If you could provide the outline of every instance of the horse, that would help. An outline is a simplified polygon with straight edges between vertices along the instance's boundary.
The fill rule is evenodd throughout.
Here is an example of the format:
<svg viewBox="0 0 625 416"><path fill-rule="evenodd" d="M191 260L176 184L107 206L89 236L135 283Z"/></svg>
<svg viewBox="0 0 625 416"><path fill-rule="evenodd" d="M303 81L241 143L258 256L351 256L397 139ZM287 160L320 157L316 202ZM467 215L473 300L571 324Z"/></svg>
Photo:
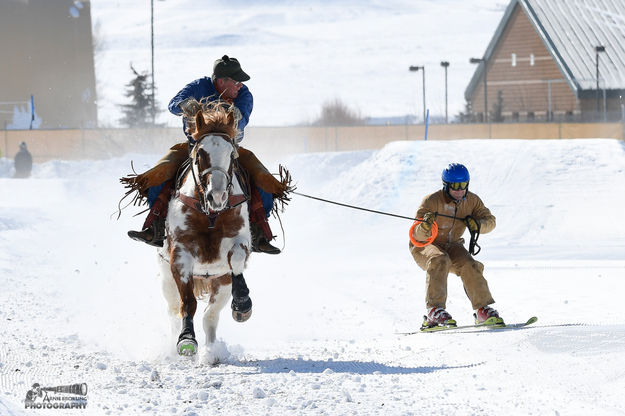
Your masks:
<svg viewBox="0 0 625 416"><path fill-rule="evenodd" d="M232 316L236 321L243 322L250 318L252 305L243 275L251 250L248 198L249 192L239 170L237 160L237 148L234 141L237 131L233 108L220 105L204 105L187 125L196 143L191 150L186 172L180 174L175 195L170 201L166 222L167 238L158 256L161 265L162 287L174 329L181 318L181 328L176 346L178 354L188 356L196 354L198 349L193 320L199 299L206 300L208 304L203 315L203 327L206 338L207 351L211 351L215 342L219 315L232 294Z"/></svg>

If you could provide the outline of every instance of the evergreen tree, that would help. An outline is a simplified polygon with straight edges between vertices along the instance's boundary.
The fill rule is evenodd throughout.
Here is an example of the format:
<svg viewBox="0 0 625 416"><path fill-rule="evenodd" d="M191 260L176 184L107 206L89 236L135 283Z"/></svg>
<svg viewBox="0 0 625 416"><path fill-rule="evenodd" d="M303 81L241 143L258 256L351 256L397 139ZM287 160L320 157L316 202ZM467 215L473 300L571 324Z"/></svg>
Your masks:
<svg viewBox="0 0 625 416"><path fill-rule="evenodd" d="M504 122L503 111L504 106L503 91L498 89L497 96L497 100L493 106L490 115L491 121L496 122Z"/></svg>
<svg viewBox="0 0 625 416"><path fill-rule="evenodd" d="M120 105L124 116L120 120L121 124L128 127L144 127L157 126L154 122L159 112L157 103L152 101L154 98L151 92L151 86L148 82L148 72L138 73L130 63L130 68L134 75L133 79L126 85L126 89L125 96L130 98L130 104L124 104Z"/></svg>
<svg viewBox="0 0 625 416"><path fill-rule="evenodd" d="M459 112L455 117L456 121L457 121L461 123L470 123L475 122L475 117L473 113L472 104L471 100L466 100L465 102L465 106L464 111Z"/></svg>

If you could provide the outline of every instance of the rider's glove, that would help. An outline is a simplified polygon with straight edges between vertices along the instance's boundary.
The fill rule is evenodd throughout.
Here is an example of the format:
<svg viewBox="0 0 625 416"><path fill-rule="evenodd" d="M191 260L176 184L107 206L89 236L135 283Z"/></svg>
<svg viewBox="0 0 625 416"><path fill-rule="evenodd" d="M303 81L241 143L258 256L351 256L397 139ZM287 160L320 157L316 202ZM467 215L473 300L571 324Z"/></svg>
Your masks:
<svg viewBox="0 0 625 416"><path fill-rule="evenodd" d="M184 100L179 104L179 108L181 109L185 116L190 117L196 116L197 112L201 110L201 105L195 98L191 97Z"/></svg>
<svg viewBox="0 0 625 416"><path fill-rule="evenodd" d="M420 224L421 229L426 232L430 232L432 225L434 222L437 213L429 212L423 216L423 220Z"/></svg>
<svg viewBox="0 0 625 416"><path fill-rule="evenodd" d="M479 232L479 223L475 218L471 216L467 216L466 218L465 216L464 222L467 227L471 233Z"/></svg>
<svg viewBox="0 0 625 416"><path fill-rule="evenodd" d="M242 116L241 112L237 107L233 106L233 110L235 121L238 124L239 121L241 120Z"/></svg>

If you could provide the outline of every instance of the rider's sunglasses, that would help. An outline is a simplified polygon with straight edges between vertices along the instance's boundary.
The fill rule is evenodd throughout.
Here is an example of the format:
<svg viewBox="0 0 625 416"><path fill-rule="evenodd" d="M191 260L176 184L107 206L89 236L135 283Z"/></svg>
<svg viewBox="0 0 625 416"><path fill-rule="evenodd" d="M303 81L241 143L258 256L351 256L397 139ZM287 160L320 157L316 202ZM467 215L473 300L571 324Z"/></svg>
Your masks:
<svg viewBox="0 0 625 416"><path fill-rule="evenodd" d="M236 86L237 86L243 82L235 81L234 79L230 78L227 78Z"/></svg>
<svg viewBox="0 0 625 416"><path fill-rule="evenodd" d="M468 185L469 182L457 182L453 183L449 183L449 187L453 190L455 191L458 190L463 190L467 189Z"/></svg>

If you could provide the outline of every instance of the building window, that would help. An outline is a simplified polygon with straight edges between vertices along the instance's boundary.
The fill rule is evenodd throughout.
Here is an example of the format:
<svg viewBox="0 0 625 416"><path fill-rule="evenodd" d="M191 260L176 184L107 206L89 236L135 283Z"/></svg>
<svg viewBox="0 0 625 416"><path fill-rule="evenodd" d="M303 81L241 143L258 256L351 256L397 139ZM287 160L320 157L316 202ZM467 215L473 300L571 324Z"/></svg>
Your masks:
<svg viewBox="0 0 625 416"><path fill-rule="evenodd" d="M534 66L535 62L535 58L534 54L530 54L530 66Z"/></svg>
<svg viewBox="0 0 625 416"><path fill-rule="evenodd" d="M531 111L527 113L527 120L529 121L533 121L535 120L535 116L534 112L531 112Z"/></svg>
<svg viewBox="0 0 625 416"><path fill-rule="evenodd" d="M514 122L518 122L519 120L519 112L513 112L512 115L512 119Z"/></svg>
<svg viewBox="0 0 625 416"><path fill-rule="evenodd" d="M517 64L516 53L512 53L511 56L511 65L512 67L516 67Z"/></svg>

